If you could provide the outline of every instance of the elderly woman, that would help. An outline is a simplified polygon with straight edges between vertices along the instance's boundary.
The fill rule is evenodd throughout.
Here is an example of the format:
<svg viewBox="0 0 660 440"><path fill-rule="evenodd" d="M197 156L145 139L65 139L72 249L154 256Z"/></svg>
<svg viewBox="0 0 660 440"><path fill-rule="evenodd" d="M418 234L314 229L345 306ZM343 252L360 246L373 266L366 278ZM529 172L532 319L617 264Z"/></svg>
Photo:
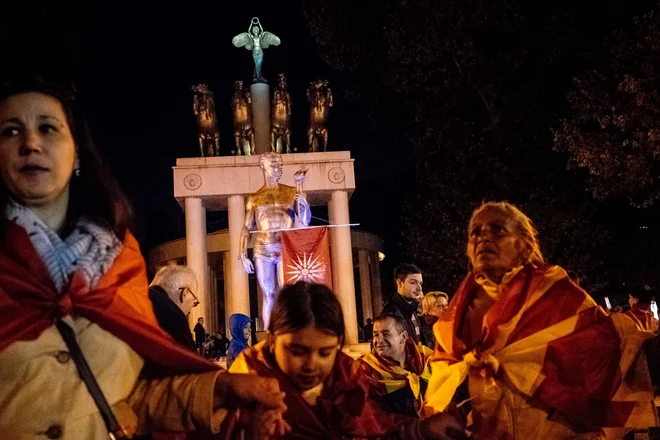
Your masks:
<svg viewBox="0 0 660 440"><path fill-rule="evenodd" d="M424 319L422 325L422 332L424 336L425 345L432 349L435 347L435 338L433 334L433 326L438 319L447 308L449 300L448 296L445 292L435 291L431 291L424 295L421 303L422 313Z"/></svg>
<svg viewBox="0 0 660 440"><path fill-rule="evenodd" d="M538 438L559 439L592 438L604 428L647 427L657 423L650 390L645 381L639 379L634 361L644 339L653 335L643 331L632 319L620 314L606 316L588 294L571 281L562 267L546 265L539 245L535 228L529 218L513 205L504 202L484 204L474 212L469 222L467 253L471 269L434 328L437 344L426 399L428 413L446 409L466 380L470 398L473 439L525 439ZM452 403L457 406L467 403L464 396ZM613 430L602 430L608 435Z"/></svg>
<svg viewBox="0 0 660 440"><path fill-rule="evenodd" d="M159 328L150 302L144 262L137 243L128 229L131 211L127 201L100 162L87 133L86 126L71 97L39 84L0 92L0 246L0 424L1 437L16 439L50 438L81 439L124 438L127 434L160 431L218 431L226 415L223 406L257 402L279 409L284 402L276 381L255 377L230 375L178 344Z"/></svg>

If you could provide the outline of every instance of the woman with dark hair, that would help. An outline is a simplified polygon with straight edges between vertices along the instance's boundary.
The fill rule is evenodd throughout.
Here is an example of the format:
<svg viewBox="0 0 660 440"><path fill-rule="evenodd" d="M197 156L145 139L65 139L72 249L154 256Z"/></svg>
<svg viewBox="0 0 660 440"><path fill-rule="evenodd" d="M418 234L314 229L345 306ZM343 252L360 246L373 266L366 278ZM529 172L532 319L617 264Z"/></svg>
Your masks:
<svg viewBox="0 0 660 440"><path fill-rule="evenodd" d="M241 353L229 371L239 373L255 373L263 377L275 378L286 395L285 402L287 410L283 416L289 432L280 438L289 439L353 438L428 439L465 438L462 428L452 416L440 413L426 419L421 419L384 413L369 397L372 385L359 364L341 351L344 341L343 313L336 296L324 285L300 282L284 287L279 294L271 314L267 340ZM262 417L267 420L271 417L267 411Z"/></svg>
<svg viewBox="0 0 660 440"><path fill-rule="evenodd" d="M159 327L150 302L144 262L137 243L128 229L131 209L128 202L97 157L83 118L71 96L40 84L0 90L0 306L0 431L5 438L21 439L44 435L50 438L108 439L108 431L116 438L159 431L218 431L226 416L222 406L259 402L273 408L281 408L283 398L276 381L254 377L233 377L176 343Z"/></svg>

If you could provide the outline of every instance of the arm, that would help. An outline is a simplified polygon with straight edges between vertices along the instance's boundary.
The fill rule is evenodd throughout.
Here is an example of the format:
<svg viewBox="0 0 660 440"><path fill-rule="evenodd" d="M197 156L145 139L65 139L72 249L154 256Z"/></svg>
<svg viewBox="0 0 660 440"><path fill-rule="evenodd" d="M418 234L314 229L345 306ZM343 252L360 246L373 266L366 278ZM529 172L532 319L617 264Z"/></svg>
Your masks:
<svg viewBox="0 0 660 440"><path fill-rule="evenodd" d="M295 227L307 226L310 224L311 218L311 210L308 201L306 200L306 196L304 192L297 192L295 196L294 203L294 211L296 215Z"/></svg>
<svg viewBox="0 0 660 440"><path fill-rule="evenodd" d="M255 216L253 202L251 197L248 198L245 223L242 229L239 244L239 260L242 262L245 272L250 273L254 273L254 266L247 256L247 252L249 241L250 231L255 225Z"/></svg>
<svg viewBox="0 0 660 440"><path fill-rule="evenodd" d="M220 370L205 373L157 378L141 378L126 401L137 415L137 433L142 434L157 431L169 431L180 432L196 430L217 433L224 422L236 422L230 418L240 415L233 408L253 406L256 401L266 408L281 413L284 408L284 394L280 392L278 383L273 379L250 375L235 375Z"/></svg>

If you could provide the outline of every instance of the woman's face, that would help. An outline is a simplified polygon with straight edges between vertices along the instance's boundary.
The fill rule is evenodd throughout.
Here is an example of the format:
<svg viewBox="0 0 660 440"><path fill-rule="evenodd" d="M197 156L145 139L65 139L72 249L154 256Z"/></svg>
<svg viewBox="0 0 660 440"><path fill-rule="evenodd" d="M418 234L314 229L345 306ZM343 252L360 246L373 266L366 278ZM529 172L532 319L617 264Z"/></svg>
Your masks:
<svg viewBox="0 0 660 440"><path fill-rule="evenodd" d="M323 382L329 375L333 367L341 343L340 338L322 331L314 327L309 327L289 333L274 334L272 344L276 361L279 367L290 379L296 387L303 391L311 389Z"/></svg>
<svg viewBox="0 0 660 440"><path fill-rule="evenodd" d="M247 323L245 327L244 326L243 335L246 340L250 340L252 332L251 327L251 323Z"/></svg>
<svg viewBox="0 0 660 440"><path fill-rule="evenodd" d="M446 309L448 307L448 303L446 298L442 296L436 297L436 301L430 314L434 316L441 317L443 313Z"/></svg>
<svg viewBox="0 0 660 440"><path fill-rule="evenodd" d="M69 182L76 164L76 147L62 106L57 99L40 93L30 92L11 96L0 103L0 176L6 187L17 201L27 206L46 207L64 197L68 197Z"/></svg>
<svg viewBox="0 0 660 440"><path fill-rule="evenodd" d="M525 259L525 247L516 230L515 221L506 213L499 209L493 207L484 209L476 215L470 224L468 231L469 235L468 240L467 253L475 273L483 273L493 281L499 283L505 273L522 264Z"/></svg>

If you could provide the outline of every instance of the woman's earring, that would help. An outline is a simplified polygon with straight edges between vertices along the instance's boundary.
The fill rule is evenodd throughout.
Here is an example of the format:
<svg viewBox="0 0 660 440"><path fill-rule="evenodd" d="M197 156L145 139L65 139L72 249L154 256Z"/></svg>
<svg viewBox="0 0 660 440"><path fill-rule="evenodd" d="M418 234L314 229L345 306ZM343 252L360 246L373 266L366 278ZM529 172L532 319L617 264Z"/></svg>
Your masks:
<svg viewBox="0 0 660 440"><path fill-rule="evenodd" d="M80 168L76 168L74 171L74 173L76 177L80 177L81 173L81 172Z"/></svg>

